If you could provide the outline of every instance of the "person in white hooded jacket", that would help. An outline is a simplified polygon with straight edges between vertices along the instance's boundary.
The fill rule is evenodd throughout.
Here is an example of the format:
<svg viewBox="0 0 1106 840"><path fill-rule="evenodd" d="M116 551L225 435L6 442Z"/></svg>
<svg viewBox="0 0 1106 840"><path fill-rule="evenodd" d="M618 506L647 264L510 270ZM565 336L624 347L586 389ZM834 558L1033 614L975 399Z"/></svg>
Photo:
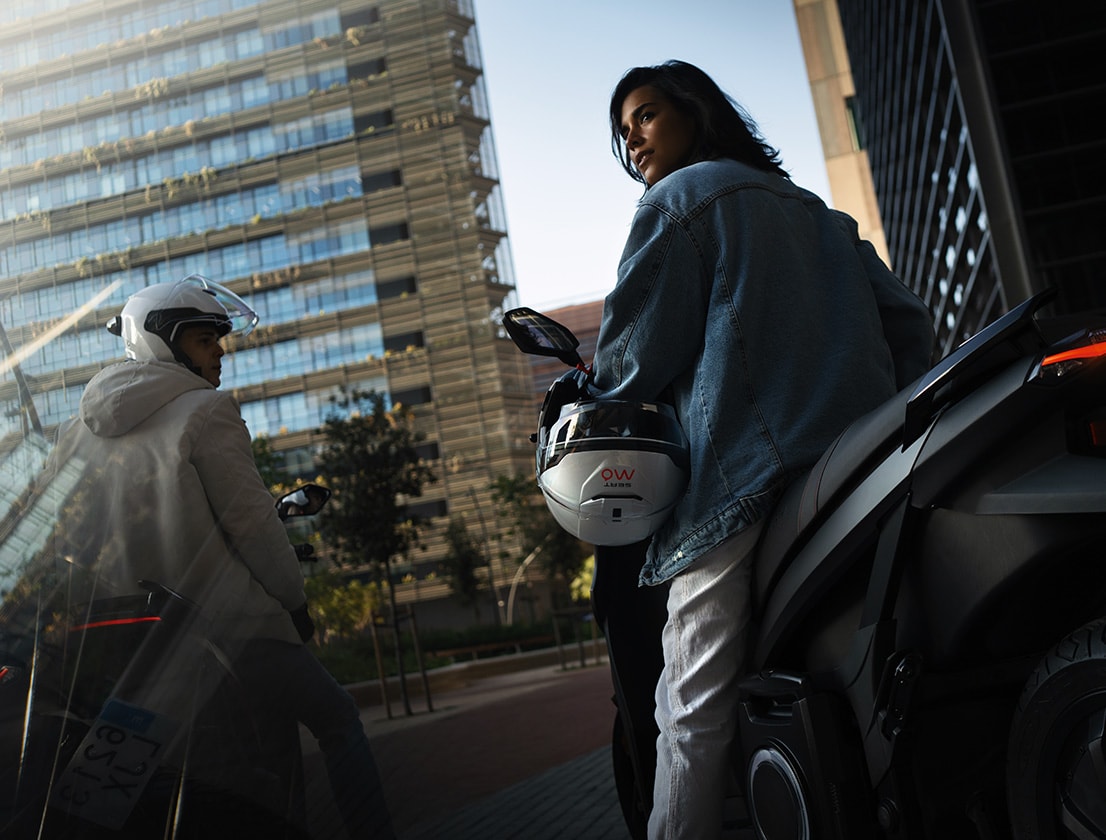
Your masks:
<svg viewBox="0 0 1106 840"><path fill-rule="evenodd" d="M255 463L248 432L234 396L219 390L224 335L250 331L258 317L233 293L195 274L178 283L153 285L133 295L107 329L124 339L128 360L105 368L90 381L81 399L79 416L62 427L52 459L57 465L78 465L84 474L79 497L68 508L68 525L59 532L60 548L88 572L97 598L141 593L141 581L156 581L200 606L206 632L233 657L236 674L256 704L303 721L320 742L337 805L351 837L393 837L378 774L355 702L302 644L313 635L299 562Z"/></svg>

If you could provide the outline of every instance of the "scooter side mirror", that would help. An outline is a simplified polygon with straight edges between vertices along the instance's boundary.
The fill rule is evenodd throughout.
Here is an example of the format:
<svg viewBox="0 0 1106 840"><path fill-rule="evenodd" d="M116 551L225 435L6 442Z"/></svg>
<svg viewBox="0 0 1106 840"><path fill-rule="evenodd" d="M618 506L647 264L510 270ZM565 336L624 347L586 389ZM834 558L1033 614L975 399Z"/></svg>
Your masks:
<svg viewBox="0 0 1106 840"><path fill-rule="evenodd" d="M523 307L510 310L504 314L503 325L511 339L522 352L532 355L549 356L556 357L570 367L582 366L583 362L577 350L580 342L569 329L551 318L529 308Z"/></svg>
<svg viewBox="0 0 1106 840"><path fill-rule="evenodd" d="M277 499L276 506L281 519L297 516L310 516L319 512L330 498L331 490L315 484L306 484L286 494Z"/></svg>

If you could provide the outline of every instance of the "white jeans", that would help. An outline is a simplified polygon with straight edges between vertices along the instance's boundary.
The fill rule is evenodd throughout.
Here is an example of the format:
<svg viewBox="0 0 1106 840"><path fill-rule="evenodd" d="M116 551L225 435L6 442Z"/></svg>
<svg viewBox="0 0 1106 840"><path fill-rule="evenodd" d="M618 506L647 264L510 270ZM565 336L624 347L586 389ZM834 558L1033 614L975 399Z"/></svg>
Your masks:
<svg viewBox="0 0 1106 840"><path fill-rule="evenodd" d="M653 806L647 830L650 840L674 840L679 837L706 840L720 837L729 776L730 758L737 725L737 684L744 663L751 608L750 580L754 551L761 528L760 523L734 536L699 559L672 580L667 606L668 616L662 636L665 665L656 689L656 718L660 732L657 743L657 767Z"/></svg>

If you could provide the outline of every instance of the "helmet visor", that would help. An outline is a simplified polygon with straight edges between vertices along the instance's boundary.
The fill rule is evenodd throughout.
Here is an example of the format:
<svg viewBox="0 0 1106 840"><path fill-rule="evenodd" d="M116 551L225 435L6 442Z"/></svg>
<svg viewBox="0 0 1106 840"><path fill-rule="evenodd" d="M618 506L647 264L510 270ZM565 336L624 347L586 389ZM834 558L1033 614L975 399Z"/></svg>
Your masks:
<svg viewBox="0 0 1106 840"><path fill-rule="evenodd" d="M567 453L594 450L614 450L619 449L668 453L679 465L687 466L686 437L669 405L624 401L599 401L580 403L572 407L555 427L547 449L544 468L554 467Z"/></svg>
<svg viewBox="0 0 1106 840"><path fill-rule="evenodd" d="M199 274L193 274L184 278L179 283L193 285L212 295L216 300L226 311L227 316L230 320L230 328L226 334L241 335L247 335L252 331L259 321L259 316L241 297L220 284L212 281Z"/></svg>

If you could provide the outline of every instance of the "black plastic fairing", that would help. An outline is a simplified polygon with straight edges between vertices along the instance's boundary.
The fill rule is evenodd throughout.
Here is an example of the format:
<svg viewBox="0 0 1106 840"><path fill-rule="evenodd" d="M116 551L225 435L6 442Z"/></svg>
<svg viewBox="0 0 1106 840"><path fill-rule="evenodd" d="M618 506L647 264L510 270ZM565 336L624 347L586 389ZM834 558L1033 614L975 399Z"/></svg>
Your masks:
<svg viewBox="0 0 1106 840"><path fill-rule="evenodd" d="M1103 546L1106 542L1106 517L1099 515L1000 515L982 516L951 510L934 510L928 516L915 561L908 566L902 586L898 617L901 644L924 652L928 667L943 669L1043 652L1075 627L1100 614L1106 606L1106 564L1103 560Z"/></svg>

